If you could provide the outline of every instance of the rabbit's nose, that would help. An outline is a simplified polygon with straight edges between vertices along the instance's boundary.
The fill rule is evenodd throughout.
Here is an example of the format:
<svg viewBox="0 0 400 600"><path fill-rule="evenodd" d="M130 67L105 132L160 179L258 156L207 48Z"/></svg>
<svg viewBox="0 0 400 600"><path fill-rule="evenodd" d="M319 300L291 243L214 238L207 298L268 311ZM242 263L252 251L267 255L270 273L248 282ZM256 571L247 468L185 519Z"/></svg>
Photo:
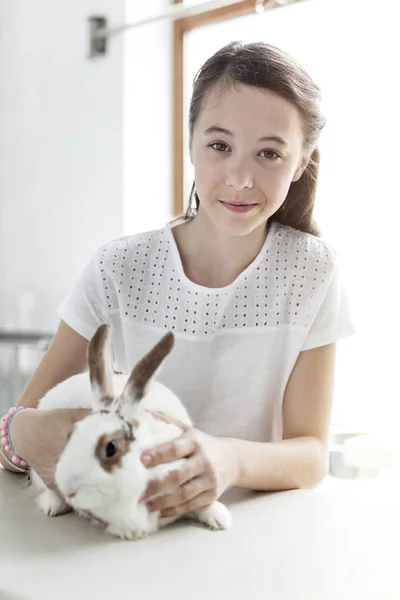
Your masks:
<svg viewBox="0 0 400 600"><path fill-rule="evenodd" d="M75 481L73 482L68 482L68 483L64 488L64 494L66 498L71 499L75 497L78 491L79 486Z"/></svg>

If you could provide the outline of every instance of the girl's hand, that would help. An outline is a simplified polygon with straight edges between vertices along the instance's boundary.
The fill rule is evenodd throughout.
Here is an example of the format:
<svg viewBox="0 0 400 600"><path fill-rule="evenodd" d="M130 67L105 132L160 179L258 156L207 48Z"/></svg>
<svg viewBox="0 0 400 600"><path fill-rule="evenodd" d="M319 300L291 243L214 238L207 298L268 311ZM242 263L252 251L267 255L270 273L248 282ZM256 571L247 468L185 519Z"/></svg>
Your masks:
<svg viewBox="0 0 400 600"><path fill-rule="evenodd" d="M234 484L237 468L228 439L210 436L162 413L154 412L153 415L162 420L179 426L184 432L180 437L173 441L157 446L153 449L145 451L141 458L146 467L153 467L159 464L185 458L186 462L185 466L179 470L175 470L169 473L163 481L151 481L146 491L142 497L150 511L161 511L161 517L168 517L180 515L207 506L217 499L226 489ZM153 500L148 500L155 494L171 492Z"/></svg>
<svg viewBox="0 0 400 600"><path fill-rule="evenodd" d="M30 466L34 469L49 488L55 491L56 487L54 476L57 463L75 423L89 414L91 410L85 409L66 409L44 410L32 409L28 408L18 412L12 420L10 427L10 435L16 454L26 460Z"/></svg>

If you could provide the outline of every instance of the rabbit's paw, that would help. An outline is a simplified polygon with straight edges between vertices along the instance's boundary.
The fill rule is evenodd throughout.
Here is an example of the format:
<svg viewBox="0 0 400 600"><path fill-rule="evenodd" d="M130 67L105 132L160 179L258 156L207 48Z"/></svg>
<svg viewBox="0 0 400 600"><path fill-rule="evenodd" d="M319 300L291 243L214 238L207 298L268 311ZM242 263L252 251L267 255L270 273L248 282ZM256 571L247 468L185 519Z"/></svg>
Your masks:
<svg viewBox="0 0 400 600"><path fill-rule="evenodd" d="M218 530L229 529L232 523L232 517L230 512L226 506L220 502L216 501L210 505L194 512L195 518L200 522L205 524L213 530Z"/></svg>
<svg viewBox="0 0 400 600"><path fill-rule="evenodd" d="M114 524L108 526L106 530L108 533L116 537L126 540L135 541L147 537L147 532L133 531L128 525L124 524Z"/></svg>
<svg viewBox="0 0 400 600"><path fill-rule="evenodd" d="M46 515L51 516L56 516L64 514L72 510L70 506L65 502L63 498L48 488L41 493L37 499L37 505L40 511Z"/></svg>

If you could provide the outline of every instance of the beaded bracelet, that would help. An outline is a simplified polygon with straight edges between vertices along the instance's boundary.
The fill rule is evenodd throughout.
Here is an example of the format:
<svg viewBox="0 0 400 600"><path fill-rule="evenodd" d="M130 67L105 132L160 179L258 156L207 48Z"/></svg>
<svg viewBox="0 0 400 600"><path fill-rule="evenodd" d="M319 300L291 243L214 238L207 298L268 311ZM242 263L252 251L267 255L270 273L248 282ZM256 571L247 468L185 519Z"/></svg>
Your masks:
<svg viewBox="0 0 400 600"><path fill-rule="evenodd" d="M4 462L14 470L21 473L27 473L27 469L25 468L21 468L15 464L11 462L6 454L2 449L2 445L0 443L0 455L3 459Z"/></svg>
<svg viewBox="0 0 400 600"><path fill-rule="evenodd" d="M8 412L4 416L0 422L0 427L1 443L4 447L7 452L12 452L13 456L12 455L11 462L15 465L25 467L29 466L27 462L22 458L21 458L16 455L11 442L10 433L10 425L13 418L17 412L24 409L24 407L19 407L18 409L15 407L11 407Z"/></svg>

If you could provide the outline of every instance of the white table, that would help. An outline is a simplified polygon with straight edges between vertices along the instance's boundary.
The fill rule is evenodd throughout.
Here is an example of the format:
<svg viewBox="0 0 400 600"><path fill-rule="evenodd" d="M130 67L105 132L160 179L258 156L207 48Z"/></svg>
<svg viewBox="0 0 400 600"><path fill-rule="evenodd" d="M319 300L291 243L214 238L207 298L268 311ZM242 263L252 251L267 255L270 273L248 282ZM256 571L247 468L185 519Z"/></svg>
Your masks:
<svg viewBox="0 0 400 600"><path fill-rule="evenodd" d="M128 599L143 600L223 599L236 600L258 599L267 600L400 600L400 494L347 492L346 488L323 486L313 491L300 490L268 494L256 494L233 490L225 498L233 513L234 523L229 532L210 532L192 521L174 524L146 539L136 542L125 542L109 536L100 528L72 514L52 519L37 513L32 498L32 488L27 488L25 478L0 470L0 600L79 600L83 599L110 600Z"/></svg>

